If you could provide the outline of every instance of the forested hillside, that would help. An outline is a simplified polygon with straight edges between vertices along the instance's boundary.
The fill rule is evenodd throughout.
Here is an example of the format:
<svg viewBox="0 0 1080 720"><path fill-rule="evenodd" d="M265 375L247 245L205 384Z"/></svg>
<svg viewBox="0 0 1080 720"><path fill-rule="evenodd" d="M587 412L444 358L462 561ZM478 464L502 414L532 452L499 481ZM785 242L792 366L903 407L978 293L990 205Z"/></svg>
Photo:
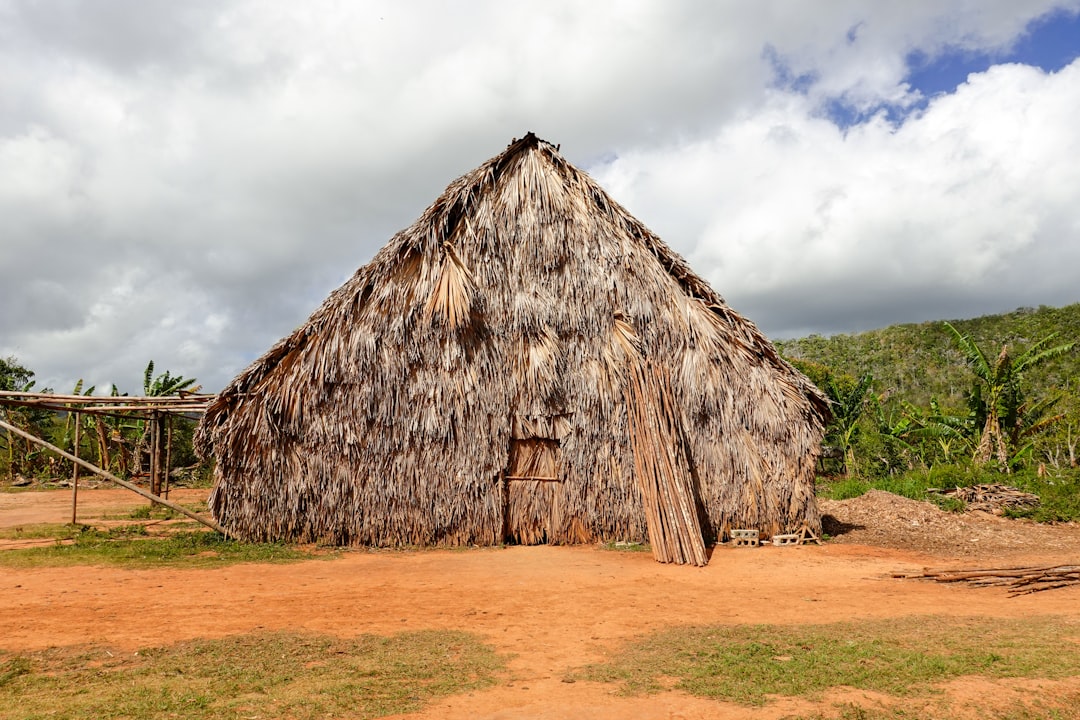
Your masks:
<svg viewBox="0 0 1080 720"><path fill-rule="evenodd" d="M954 409L966 407L965 395L971 388L971 373L944 320L917 324L903 324L857 334L826 337L815 335L802 339L777 341L776 346L786 358L812 361L854 378L871 374L875 393L899 396L916 405L926 406L934 396L946 407ZM957 330L969 336L989 354L996 353L1007 343L1011 355L1017 356L1033 343L1057 332L1054 344L1080 341L1080 307L1080 303L1060 308L1022 308L1010 313L963 320L948 320ZM1064 405L1076 405L1080 400L1080 351L1074 351L1032 368L1025 378L1032 396L1043 396L1056 390L1068 393Z"/></svg>
<svg viewBox="0 0 1080 720"><path fill-rule="evenodd" d="M970 319L898 325L859 334L777 341L781 353L811 378L832 399L834 415L827 432L822 470L825 492L849 497L874 486L921 499L927 496L927 489L1004 481L1036 492L1043 501L1035 516L1047 520L1080 519L1080 303L1061 308L1022 308L1010 313Z"/></svg>

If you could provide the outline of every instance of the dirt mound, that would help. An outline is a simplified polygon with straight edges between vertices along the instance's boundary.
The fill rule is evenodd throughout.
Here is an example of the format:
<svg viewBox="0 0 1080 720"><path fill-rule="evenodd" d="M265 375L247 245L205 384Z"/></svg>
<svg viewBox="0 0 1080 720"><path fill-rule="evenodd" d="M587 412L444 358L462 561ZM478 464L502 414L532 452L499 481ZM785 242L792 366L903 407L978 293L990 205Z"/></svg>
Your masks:
<svg viewBox="0 0 1080 720"><path fill-rule="evenodd" d="M859 544L906 550L913 550L941 556L958 557L1005 558L1018 555L1052 552L1075 553L1080 546L1080 528L1074 523L1055 525L1043 525L1026 520L1007 519L982 512L964 513L945 512L931 503L913 500L884 491L872 490L859 497L841 501L819 499L824 531L837 543Z"/></svg>

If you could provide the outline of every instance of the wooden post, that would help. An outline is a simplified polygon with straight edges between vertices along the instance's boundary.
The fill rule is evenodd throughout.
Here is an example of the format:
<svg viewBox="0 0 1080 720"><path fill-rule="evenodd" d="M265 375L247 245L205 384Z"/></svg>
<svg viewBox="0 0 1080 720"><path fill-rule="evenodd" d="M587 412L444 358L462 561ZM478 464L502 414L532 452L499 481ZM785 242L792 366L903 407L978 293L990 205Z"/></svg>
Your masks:
<svg viewBox="0 0 1080 720"><path fill-rule="evenodd" d="M123 487L141 496L170 508L224 535L228 535L227 531L213 520L201 516L180 505L153 495L134 485L117 477L105 470L79 458L44 440L22 430L0 419L0 427L5 429L46 448Z"/></svg>
<svg viewBox="0 0 1080 720"><path fill-rule="evenodd" d="M15 438L13 434L9 430L8 434L8 455L9 477L9 482L13 484L15 480L14 461L14 451L13 446Z"/></svg>
<svg viewBox="0 0 1080 720"><path fill-rule="evenodd" d="M173 431L173 418L172 414L167 414L167 430L165 446L164 481L164 488L162 496L168 498L170 486L171 462L171 451Z"/></svg>
<svg viewBox="0 0 1080 720"><path fill-rule="evenodd" d="M149 422L150 444L150 492L155 496L161 496L161 467L160 416L156 410L151 412Z"/></svg>
<svg viewBox="0 0 1080 720"><path fill-rule="evenodd" d="M77 501L79 477L80 466L78 462L73 462L72 509L72 517L71 521L72 525L77 524ZM74 454L78 459L80 446L81 415L76 411L75 416Z"/></svg>

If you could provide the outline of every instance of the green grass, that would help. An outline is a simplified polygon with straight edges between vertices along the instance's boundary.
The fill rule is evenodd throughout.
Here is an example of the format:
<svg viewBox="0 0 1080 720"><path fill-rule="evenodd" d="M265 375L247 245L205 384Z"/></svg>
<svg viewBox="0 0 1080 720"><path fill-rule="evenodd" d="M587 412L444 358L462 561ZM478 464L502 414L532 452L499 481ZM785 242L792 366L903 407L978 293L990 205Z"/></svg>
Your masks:
<svg viewBox="0 0 1080 720"><path fill-rule="evenodd" d="M644 636L626 645L607 662L590 666L579 672L584 679L618 684L623 692L631 694L655 692L665 688L664 677L672 680L677 688L692 694L750 705L763 705L771 695L813 697L831 688L844 686L902 696L930 692L934 684L963 676L1060 678L1080 674L1080 643L1067 641L1080 637L1080 626L1058 618L1028 618L1019 620L913 617L900 619L797 626L721 626L674 629Z"/></svg>
<svg viewBox="0 0 1080 720"><path fill-rule="evenodd" d="M944 489L987 482L1002 482L1002 476L995 473L990 476L968 468L948 465L928 469L918 469L895 475L868 478L857 476L846 478L818 478L819 495L830 499L841 500L857 497L872 489L882 490L915 500L936 502L942 499L926 491L930 488ZM954 505L944 509L963 509Z"/></svg>
<svg viewBox="0 0 1080 720"><path fill-rule="evenodd" d="M21 539L44 539L71 540L83 531L82 526L69 524L39 523L41 524L30 524L6 528L0 528L0 539L16 540Z"/></svg>
<svg viewBox="0 0 1080 720"><path fill-rule="evenodd" d="M817 481L817 495L824 498L834 500L845 500L861 496L872 488L871 483L858 477L832 479L819 477Z"/></svg>
<svg viewBox="0 0 1080 720"><path fill-rule="evenodd" d="M150 505L142 505L131 510L126 516L131 519L150 519L152 516L154 508ZM168 512L170 517L175 513L167 508L163 508ZM160 514L164 517L164 513Z"/></svg>
<svg viewBox="0 0 1080 720"><path fill-rule="evenodd" d="M1075 471L1056 477L1039 477L1032 472L1015 477L1015 484L1022 489L1040 496L1040 505L1034 509L1018 512L1005 513L1014 517L1027 517L1040 522L1063 522L1080 520L1080 472Z"/></svg>
<svg viewBox="0 0 1080 720"><path fill-rule="evenodd" d="M17 654L0 652L0 720L34 720L59 717L75 720L151 720L170 718L229 720L254 717L305 720L333 717L370 718L417 711L432 699L490 686L503 667L504 660L470 633L450 631L419 631L384 637L367 635L352 640L293 633L252 634L143 649L133 653L101 647L63 648Z"/></svg>
<svg viewBox="0 0 1080 720"><path fill-rule="evenodd" d="M159 520L186 519L185 515L165 506L149 503L134 508L119 515L105 516L106 518L148 520ZM181 507L196 513L205 513L207 508L206 503L200 502L180 503Z"/></svg>
<svg viewBox="0 0 1080 720"><path fill-rule="evenodd" d="M651 553L651 547L648 543L628 542L622 542L610 541L600 545L604 549L616 552L647 553Z"/></svg>
<svg viewBox="0 0 1080 720"><path fill-rule="evenodd" d="M182 566L187 567L203 567L242 562L290 562L325 556L292 545L277 543L246 543L228 539L217 533L206 531L185 531L158 537L148 537L145 525L133 524L102 531L84 526L70 538L70 543L62 544L59 538L55 545L0 551L0 566L18 567L89 565L120 565L134 567Z"/></svg>
<svg viewBox="0 0 1080 720"><path fill-rule="evenodd" d="M0 481L0 493L11 494L16 494L40 491L42 488L33 485L29 486L16 487L5 481Z"/></svg>

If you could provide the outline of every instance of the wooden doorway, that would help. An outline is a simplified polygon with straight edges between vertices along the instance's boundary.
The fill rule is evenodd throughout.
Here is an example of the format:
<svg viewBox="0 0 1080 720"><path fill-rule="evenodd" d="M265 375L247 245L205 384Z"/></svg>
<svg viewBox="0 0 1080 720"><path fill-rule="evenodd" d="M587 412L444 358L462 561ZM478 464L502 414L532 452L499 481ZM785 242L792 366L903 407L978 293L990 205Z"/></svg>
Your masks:
<svg viewBox="0 0 1080 720"><path fill-rule="evenodd" d="M503 476L505 489L504 534L506 542L522 544L540 544L553 541L558 537L563 521L563 488L560 459L561 437L569 426L562 416L549 418L519 418L515 423L509 449L508 463Z"/></svg>

